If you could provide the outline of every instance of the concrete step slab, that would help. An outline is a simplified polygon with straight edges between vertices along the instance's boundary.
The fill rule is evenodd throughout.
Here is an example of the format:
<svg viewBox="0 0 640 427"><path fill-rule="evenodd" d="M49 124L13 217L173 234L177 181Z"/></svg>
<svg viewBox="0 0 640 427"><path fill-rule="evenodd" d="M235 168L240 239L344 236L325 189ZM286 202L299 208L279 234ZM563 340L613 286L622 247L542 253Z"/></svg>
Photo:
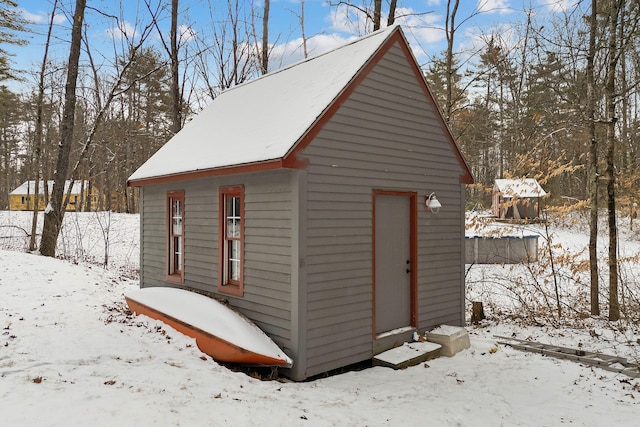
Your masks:
<svg viewBox="0 0 640 427"><path fill-rule="evenodd" d="M395 369L403 369L410 366L414 366L425 361L439 357L441 348L440 344L429 342L412 342L410 343L405 343L401 346L391 349L377 355L373 359L373 365L389 367Z"/></svg>

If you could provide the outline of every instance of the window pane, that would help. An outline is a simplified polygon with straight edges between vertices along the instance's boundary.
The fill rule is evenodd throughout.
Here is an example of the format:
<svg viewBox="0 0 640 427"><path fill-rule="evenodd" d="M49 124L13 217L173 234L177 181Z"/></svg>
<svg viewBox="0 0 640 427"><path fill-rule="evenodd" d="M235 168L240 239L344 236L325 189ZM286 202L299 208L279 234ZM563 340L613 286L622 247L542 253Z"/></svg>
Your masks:
<svg viewBox="0 0 640 427"><path fill-rule="evenodd" d="M240 197L236 197L228 196L227 201L227 217L230 218L236 218L240 217Z"/></svg>
<svg viewBox="0 0 640 427"><path fill-rule="evenodd" d="M236 282L240 280L240 270L239 265L240 267L240 261L236 260L230 260L229 264L230 274L230 280L235 281L237 281Z"/></svg>
<svg viewBox="0 0 640 427"><path fill-rule="evenodd" d="M237 240L232 240L234 241L229 241L230 247L230 259L237 260L241 259L240 258L240 242Z"/></svg>
<svg viewBox="0 0 640 427"><path fill-rule="evenodd" d="M182 271L182 237L174 237L174 270L181 271Z"/></svg>
<svg viewBox="0 0 640 427"><path fill-rule="evenodd" d="M227 238L240 238L240 220L238 219L229 219L227 222Z"/></svg>
<svg viewBox="0 0 640 427"><path fill-rule="evenodd" d="M221 191L221 214L223 221L223 229L220 230L223 237L222 264L223 268L222 277L222 285L235 285L240 287L240 293L242 290L242 240L243 235L242 224L242 199L243 201L242 190L238 186Z"/></svg>
<svg viewBox="0 0 640 427"><path fill-rule="evenodd" d="M173 199L172 208L173 212L172 213L173 229L172 231L174 235L178 235L182 234L182 205L181 200L177 200Z"/></svg>

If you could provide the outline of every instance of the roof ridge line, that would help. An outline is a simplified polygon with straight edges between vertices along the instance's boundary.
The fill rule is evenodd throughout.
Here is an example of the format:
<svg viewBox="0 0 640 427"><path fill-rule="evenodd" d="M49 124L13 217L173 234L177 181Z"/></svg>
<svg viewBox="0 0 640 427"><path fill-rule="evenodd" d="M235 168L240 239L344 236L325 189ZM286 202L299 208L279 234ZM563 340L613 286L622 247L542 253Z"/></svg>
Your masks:
<svg viewBox="0 0 640 427"><path fill-rule="evenodd" d="M259 76L255 78L223 90L218 96L246 86L252 83L263 80L263 79L283 72L300 65L307 63L343 49L352 45L363 41L387 31L391 34L399 28L400 28L400 24L393 24L393 25L380 29L366 35L353 38L352 40L348 41L344 44L335 47L327 51L311 57L305 58L281 68Z"/></svg>

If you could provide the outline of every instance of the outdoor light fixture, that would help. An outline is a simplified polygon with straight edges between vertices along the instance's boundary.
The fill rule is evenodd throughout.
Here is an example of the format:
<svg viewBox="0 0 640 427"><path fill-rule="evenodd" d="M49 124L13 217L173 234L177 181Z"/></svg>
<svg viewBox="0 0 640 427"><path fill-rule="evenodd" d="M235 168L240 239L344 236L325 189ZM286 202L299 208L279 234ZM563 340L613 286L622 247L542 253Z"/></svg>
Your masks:
<svg viewBox="0 0 640 427"><path fill-rule="evenodd" d="M426 209L434 213L438 213L440 209L442 206L441 204L436 197L435 192L433 192L429 195L425 197L425 205Z"/></svg>

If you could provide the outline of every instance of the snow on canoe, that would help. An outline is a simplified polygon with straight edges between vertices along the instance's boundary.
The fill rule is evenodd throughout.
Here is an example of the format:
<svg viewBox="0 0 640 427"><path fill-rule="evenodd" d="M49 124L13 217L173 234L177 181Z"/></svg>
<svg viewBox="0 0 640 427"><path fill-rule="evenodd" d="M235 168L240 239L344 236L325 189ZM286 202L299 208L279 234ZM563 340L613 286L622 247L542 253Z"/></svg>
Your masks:
<svg viewBox="0 0 640 427"><path fill-rule="evenodd" d="M181 333L196 339L196 343L200 350L209 355L216 361L257 365L291 367L292 361L264 332L248 319L230 308L212 298L182 289L166 287L148 287L126 293L125 298L130 310L138 315L144 315L166 323Z"/></svg>

